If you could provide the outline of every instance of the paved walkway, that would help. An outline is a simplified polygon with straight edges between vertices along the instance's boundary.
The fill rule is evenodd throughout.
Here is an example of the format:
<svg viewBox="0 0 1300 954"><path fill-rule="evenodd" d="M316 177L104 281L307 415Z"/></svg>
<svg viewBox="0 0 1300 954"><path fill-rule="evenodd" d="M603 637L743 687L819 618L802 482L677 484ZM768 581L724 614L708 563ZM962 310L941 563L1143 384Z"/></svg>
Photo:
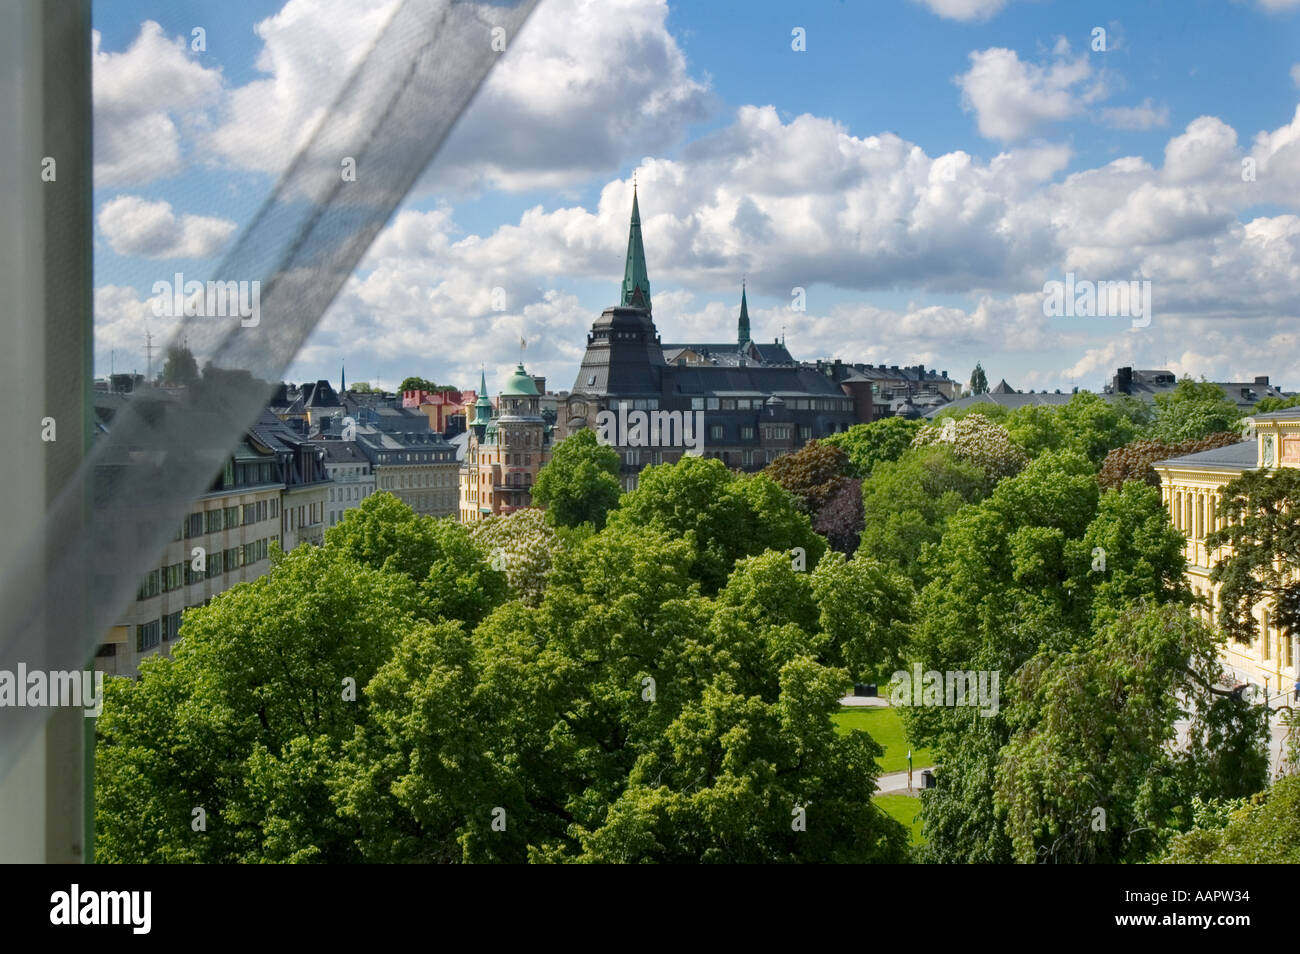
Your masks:
<svg viewBox="0 0 1300 954"><path fill-rule="evenodd" d="M898 794L918 796L922 782L921 775L921 769L917 768L913 770L913 791L908 793L908 772L906 771L885 774L879 777L877 795L884 794Z"/></svg>
<svg viewBox="0 0 1300 954"><path fill-rule="evenodd" d="M887 698L882 696L868 697L850 695L839 699L841 705L849 707L888 707L889 703Z"/></svg>

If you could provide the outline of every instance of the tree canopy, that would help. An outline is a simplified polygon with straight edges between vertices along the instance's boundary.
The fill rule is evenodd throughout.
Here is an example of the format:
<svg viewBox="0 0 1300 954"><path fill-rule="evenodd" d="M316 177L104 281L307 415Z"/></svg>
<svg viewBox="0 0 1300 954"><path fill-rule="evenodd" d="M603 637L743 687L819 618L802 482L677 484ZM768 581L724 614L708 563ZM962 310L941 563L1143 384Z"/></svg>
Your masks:
<svg viewBox="0 0 1300 954"><path fill-rule="evenodd" d="M533 500L546 510L546 518L552 525L574 527L582 523L591 523L596 530L603 528L608 512L617 507L621 491L619 480L620 458L614 447L599 445L595 431L583 429L560 441L555 447L550 461L541 468L532 491Z"/></svg>

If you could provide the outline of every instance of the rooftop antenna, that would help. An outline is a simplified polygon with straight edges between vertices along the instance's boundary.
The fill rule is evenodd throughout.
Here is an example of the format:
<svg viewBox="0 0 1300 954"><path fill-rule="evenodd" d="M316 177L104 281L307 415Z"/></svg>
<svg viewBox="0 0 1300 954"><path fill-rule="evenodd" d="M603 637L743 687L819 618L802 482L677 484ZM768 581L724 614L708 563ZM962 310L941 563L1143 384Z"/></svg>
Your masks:
<svg viewBox="0 0 1300 954"><path fill-rule="evenodd" d="M146 382L152 383L152 352L151 335L146 324L146 342L147 364L147 369Z"/></svg>

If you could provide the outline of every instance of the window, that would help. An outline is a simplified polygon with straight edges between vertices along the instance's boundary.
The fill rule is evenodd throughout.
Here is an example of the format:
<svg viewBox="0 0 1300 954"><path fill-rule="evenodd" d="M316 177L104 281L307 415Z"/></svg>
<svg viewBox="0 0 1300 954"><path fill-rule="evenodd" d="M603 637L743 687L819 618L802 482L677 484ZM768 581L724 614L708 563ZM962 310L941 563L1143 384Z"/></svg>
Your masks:
<svg viewBox="0 0 1300 954"><path fill-rule="evenodd" d="M718 424L710 425L710 440L719 441L723 439L724 429L723 425Z"/></svg>
<svg viewBox="0 0 1300 954"><path fill-rule="evenodd" d="M273 499L269 501L270 517L273 518L277 517L279 513L279 503L278 499Z"/></svg>
<svg viewBox="0 0 1300 954"><path fill-rule="evenodd" d="M207 556L206 567L206 577L210 579L221 575L222 571L222 551L217 551Z"/></svg>
<svg viewBox="0 0 1300 954"><path fill-rule="evenodd" d="M137 596L137 600L145 600L157 595L160 591L160 569L154 569L148 573L140 585Z"/></svg>
<svg viewBox="0 0 1300 954"><path fill-rule="evenodd" d="M240 523L240 508L236 506L224 508L224 525L226 529L237 528Z"/></svg>
<svg viewBox="0 0 1300 954"><path fill-rule="evenodd" d="M753 451L749 449L745 449L742 453L743 466L748 467L753 466Z"/></svg>
<svg viewBox="0 0 1300 954"><path fill-rule="evenodd" d="M165 592L177 589L183 585L185 581L184 571L185 563L176 563L163 568L162 573L163 577L162 584L162 589Z"/></svg>
<svg viewBox="0 0 1300 954"><path fill-rule="evenodd" d="M242 523L246 524L254 522L258 519L257 516L258 505L254 503L243 505Z"/></svg>
<svg viewBox="0 0 1300 954"><path fill-rule="evenodd" d="M137 652L143 652L158 646L160 639L160 620L154 620L147 623L137 625L136 629L137 641Z"/></svg>
<svg viewBox="0 0 1300 954"><path fill-rule="evenodd" d="M225 572L230 572L236 569L241 565L240 560L241 548L236 547L225 550L223 563Z"/></svg>
<svg viewBox="0 0 1300 954"><path fill-rule="evenodd" d="M213 510L204 512L204 529L206 533L220 532L222 528L222 519L223 515L221 510Z"/></svg>
<svg viewBox="0 0 1300 954"><path fill-rule="evenodd" d="M204 516L202 512L198 512L190 514L187 520L185 531L186 538L190 538L202 535L204 523Z"/></svg>
<svg viewBox="0 0 1300 954"><path fill-rule="evenodd" d="M811 426L800 426L800 437L802 441L807 441L811 439Z"/></svg>
<svg viewBox="0 0 1300 954"><path fill-rule="evenodd" d="M169 641L178 638L179 631L182 614L182 611L177 611L163 616L161 620L161 637L163 641Z"/></svg>
<svg viewBox="0 0 1300 954"><path fill-rule="evenodd" d="M753 426L742 426L741 431L741 436L743 440L753 440L755 436L755 430Z"/></svg>

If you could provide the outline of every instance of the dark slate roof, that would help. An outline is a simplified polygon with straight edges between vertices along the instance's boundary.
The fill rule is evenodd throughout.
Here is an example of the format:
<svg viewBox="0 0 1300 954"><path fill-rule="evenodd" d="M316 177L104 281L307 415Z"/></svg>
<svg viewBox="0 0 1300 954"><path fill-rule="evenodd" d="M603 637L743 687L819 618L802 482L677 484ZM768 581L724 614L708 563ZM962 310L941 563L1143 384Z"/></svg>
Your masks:
<svg viewBox="0 0 1300 954"><path fill-rule="evenodd" d="M1219 469L1239 471L1255 469L1257 460L1257 445L1254 439L1218 448L1155 462L1158 465L1173 465L1198 468Z"/></svg>
<svg viewBox="0 0 1300 954"><path fill-rule="evenodd" d="M1251 415L1251 419L1256 421L1285 420L1300 418L1300 407L1290 407L1271 412L1260 414Z"/></svg>
<svg viewBox="0 0 1300 954"><path fill-rule="evenodd" d="M670 393L680 395L706 395L727 392L762 394L800 394L845 396L840 388L824 375L807 368L754 366L734 367L689 366L670 368L665 371Z"/></svg>
<svg viewBox="0 0 1300 954"><path fill-rule="evenodd" d="M388 432L424 430L429 432L429 420L426 415L418 410L409 408L378 407L372 409L375 415L368 420L377 427Z"/></svg>
<svg viewBox="0 0 1300 954"><path fill-rule="evenodd" d="M292 451L302 444L310 442L287 426L267 408L262 414L258 421L248 429L248 433L264 445L274 451Z"/></svg>
<svg viewBox="0 0 1300 954"><path fill-rule="evenodd" d="M961 398L927 411L925 417L932 417L947 409L962 409L978 403L987 403L1001 406L1013 411L1025 406L1034 405L1062 406L1069 403L1073 397L1073 393L1014 393L996 394L989 393ZM1102 396L1110 398L1110 394Z"/></svg>
<svg viewBox="0 0 1300 954"><path fill-rule="evenodd" d="M341 407L341 402L337 394L328 381L322 379L313 384L304 386L303 393L303 403L305 407L326 408Z"/></svg>
<svg viewBox="0 0 1300 954"><path fill-rule="evenodd" d="M706 356L720 364L738 366L742 355L747 357L751 349L758 354L758 360L765 364L794 364L795 360L782 342L762 343L752 341L743 346L736 342L716 343L670 343L661 345L665 361L671 365L683 351L690 350Z"/></svg>
<svg viewBox="0 0 1300 954"><path fill-rule="evenodd" d="M369 460L360 449L355 441L331 440L322 440L319 445L325 452L327 461L335 463L364 462Z"/></svg>
<svg viewBox="0 0 1300 954"><path fill-rule="evenodd" d="M1003 377L995 387L991 389L990 393L997 395L1011 394L1015 393L1014 389L1010 387Z"/></svg>

